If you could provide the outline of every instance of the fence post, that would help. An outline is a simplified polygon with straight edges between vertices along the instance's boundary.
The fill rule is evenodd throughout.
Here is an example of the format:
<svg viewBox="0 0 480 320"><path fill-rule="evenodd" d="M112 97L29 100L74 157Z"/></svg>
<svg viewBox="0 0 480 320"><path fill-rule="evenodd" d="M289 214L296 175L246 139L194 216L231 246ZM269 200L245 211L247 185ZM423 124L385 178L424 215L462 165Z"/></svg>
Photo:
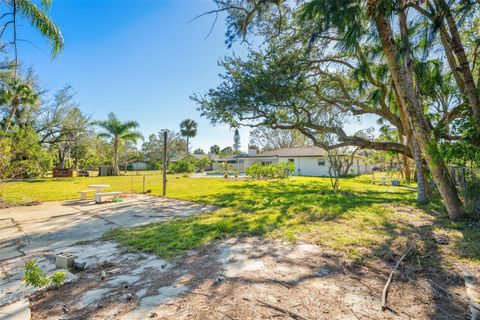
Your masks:
<svg viewBox="0 0 480 320"><path fill-rule="evenodd" d="M145 175L143 175L143 194L145 194Z"/></svg>
<svg viewBox="0 0 480 320"><path fill-rule="evenodd" d="M163 133L163 141L163 167L162 165L163 173L162 171L163 177L163 188L162 192L163 196L166 196L166 187L167 179L166 175L167 167L167 131L166 129Z"/></svg>

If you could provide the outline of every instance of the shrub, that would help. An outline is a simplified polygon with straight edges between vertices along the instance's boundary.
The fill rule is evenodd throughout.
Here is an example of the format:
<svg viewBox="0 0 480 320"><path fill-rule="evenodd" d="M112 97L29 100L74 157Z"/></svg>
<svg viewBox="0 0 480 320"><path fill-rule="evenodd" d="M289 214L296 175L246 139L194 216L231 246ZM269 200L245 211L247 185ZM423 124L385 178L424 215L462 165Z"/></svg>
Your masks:
<svg viewBox="0 0 480 320"><path fill-rule="evenodd" d="M197 165L198 169L200 172L204 172L206 167L209 167L211 162L207 157L203 157L197 161Z"/></svg>
<svg viewBox="0 0 480 320"><path fill-rule="evenodd" d="M196 162L194 158L187 158L180 160L170 164L168 172L171 173L191 173L195 172L196 164Z"/></svg>
<svg viewBox="0 0 480 320"><path fill-rule="evenodd" d="M6 135L1 134L0 139L0 179L17 178L21 177L26 178L36 177L44 175L51 170L53 163L52 156L38 142L38 135L33 129L29 128L21 130L16 127L15 131Z"/></svg>
<svg viewBox="0 0 480 320"><path fill-rule="evenodd" d="M37 260L35 259L27 262L24 267L25 269L25 274L23 278L27 285L31 285L34 287L39 288L44 287L48 285L52 286L57 287L64 282L66 278L66 274L63 272L56 272L50 276L46 276L42 270L37 266Z"/></svg>
<svg viewBox="0 0 480 320"><path fill-rule="evenodd" d="M290 162L283 162L276 164L265 165L259 164L255 164L245 169L246 176L256 179L263 179L261 178L272 179L277 178L282 179L288 177L295 169L294 163Z"/></svg>
<svg viewBox="0 0 480 320"><path fill-rule="evenodd" d="M260 164L256 163L258 164L254 164L249 167L245 169L245 173L247 177L252 178L261 179L264 173L264 166Z"/></svg>

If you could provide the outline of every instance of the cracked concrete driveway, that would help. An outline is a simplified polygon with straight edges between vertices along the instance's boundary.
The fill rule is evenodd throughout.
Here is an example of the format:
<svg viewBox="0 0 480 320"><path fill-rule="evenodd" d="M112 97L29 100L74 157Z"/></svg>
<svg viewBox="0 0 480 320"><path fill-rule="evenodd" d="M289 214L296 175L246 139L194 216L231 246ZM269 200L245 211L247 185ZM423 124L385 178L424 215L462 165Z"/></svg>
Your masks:
<svg viewBox="0 0 480 320"><path fill-rule="evenodd" d="M142 195L130 195L126 200L120 203L111 203L96 205L91 201L48 202L37 206L27 207L17 207L0 210L0 307L5 306L17 301L22 305L22 299L36 290L31 287L26 287L22 280L23 272L23 266L27 260L37 259L40 267L47 273L55 271L54 258L58 252L72 252L80 258L89 262L97 261L103 257L108 260L109 253L96 250L86 250L85 245L80 252L75 252L75 244L97 239L107 230L119 227L132 227L144 224L167 221L174 218L189 216L212 210L214 207L183 201L150 197ZM9 316L2 312L5 307L0 310L0 319ZM67 271L70 280L77 278ZM119 251L116 247L111 250Z"/></svg>

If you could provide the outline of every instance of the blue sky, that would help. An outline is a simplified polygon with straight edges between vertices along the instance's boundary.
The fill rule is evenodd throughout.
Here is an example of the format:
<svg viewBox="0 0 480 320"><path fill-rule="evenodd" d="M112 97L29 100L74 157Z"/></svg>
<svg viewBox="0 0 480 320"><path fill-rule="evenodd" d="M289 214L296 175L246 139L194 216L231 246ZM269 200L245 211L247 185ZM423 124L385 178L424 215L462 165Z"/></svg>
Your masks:
<svg viewBox="0 0 480 320"><path fill-rule="evenodd" d="M96 119L106 118L107 114L113 111L123 120L135 120L139 122L141 131L145 137L164 128L178 130L179 123L186 118L193 118L199 123L198 136L192 140L193 148L200 147L207 151L212 144L219 144L222 148L233 144L233 131L226 125L211 126L207 119L201 118L194 102L188 98L194 92L202 93L219 84L218 73L222 71L217 65L218 58L228 54L242 55L246 50L238 45L229 50L224 42L225 26L224 17L220 16L211 35L205 39L212 25L214 16L205 16L190 23L186 23L197 15L215 8L213 1L84 1L54 0L50 15L62 30L65 40L65 48L55 60L50 59L48 44L29 26L24 24L19 30L19 37L30 41L34 44L22 43L19 47L19 56L26 66L32 66L38 74L41 82L52 94L66 84L71 84L77 92L77 98L82 110ZM247 149L249 128L240 128L242 149Z"/></svg>

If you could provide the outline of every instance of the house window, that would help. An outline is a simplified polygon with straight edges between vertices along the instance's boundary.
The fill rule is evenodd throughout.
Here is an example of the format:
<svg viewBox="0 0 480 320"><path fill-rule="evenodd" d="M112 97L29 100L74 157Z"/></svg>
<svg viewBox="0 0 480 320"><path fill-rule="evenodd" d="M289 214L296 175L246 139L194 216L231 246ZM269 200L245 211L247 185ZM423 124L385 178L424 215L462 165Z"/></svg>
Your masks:
<svg viewBox="0 0 480 320"><path fill-rule="evenodd" d="M318 158L318 165L321 166L325 166L326 163L325 158L321 157L323 158Z"/></svg>

